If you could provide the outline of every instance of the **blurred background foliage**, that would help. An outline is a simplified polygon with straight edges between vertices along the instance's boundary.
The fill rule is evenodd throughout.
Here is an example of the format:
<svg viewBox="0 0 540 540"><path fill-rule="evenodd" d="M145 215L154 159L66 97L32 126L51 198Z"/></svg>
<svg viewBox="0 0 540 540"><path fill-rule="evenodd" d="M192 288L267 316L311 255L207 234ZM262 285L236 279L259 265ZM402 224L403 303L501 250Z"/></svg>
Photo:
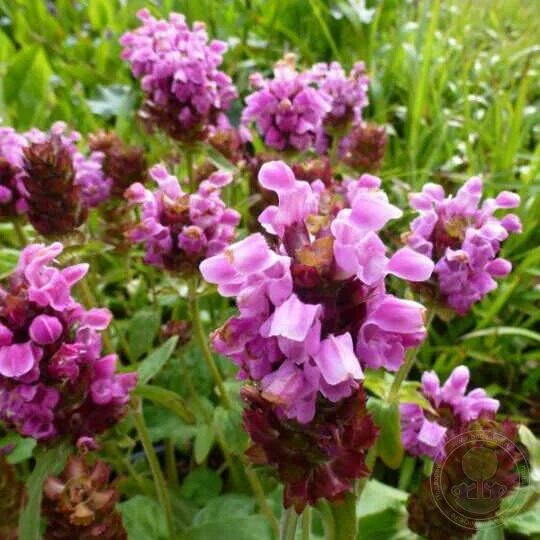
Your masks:
<svg viewBox="0 0 540 540"><path fill-rule="evenodd" d="M521 194L524 232L506 242L503 255L514 263L514 272L466 317L453 320L451 324L436 319L412 376L418 379L420 370L434 368L443 378L458 364L465 363L472 369L474 385L483 385L503 402L503 411L537 430L540 424L540 121L540 39L540 2L534 0L235 0L0 0L0 121L21 131L35 125L46 129L53 121L64 120L83 134L112 127L127 141L144 144L154 157L159 155L160 140L145 134L135 119L140 93L120 55L119 36L137 24L135 14L142 6L163 17L171 11L184 12L189 21L206 20L210 35L227 41L231 47L225 58L225 68L234 78L242 95L246 95L248 74L260 70L266 73L285 52L297 52L301 66L336 59L348 67L357 59L365 60L371 78L370 103L364 117L387 125L390 142L381 175L395 203L405 204L408 190L418 190L425 181L436 181L453 191L470 175L482 174L488 195L508 188ZM123 277L121 269L111 269L103 279L102 293L115 313L124 312L128 345L144 354L155 342L161 317L146 305L149 292L144 280L129 283L130 305L113 292ZM194 435L190 426L178 427L178 420L150 407L145 409L155 441L170 435L174 428L177 446ZM203 396L211 394L211 384L197 360L187 353L184 366L192 370L195 387ZM166 369L160 376L160 383L183 394L185 383L181 370ZM209 492L189 494L206 500L220 491L219 476L200 467L210 477L199 483ZM159 309L168 310L175 302L175 293L159 297ZM383 479L407 487L407 463L399 476ZM232 445L243 446L244 440L233 429L229 433ZM393 228L396 243L411 214ZM153 271L140 265L136 269L152 283ZM212 445L199 433L199 453ZM230 115L236 122L242 106L239 101Z"/></svg>

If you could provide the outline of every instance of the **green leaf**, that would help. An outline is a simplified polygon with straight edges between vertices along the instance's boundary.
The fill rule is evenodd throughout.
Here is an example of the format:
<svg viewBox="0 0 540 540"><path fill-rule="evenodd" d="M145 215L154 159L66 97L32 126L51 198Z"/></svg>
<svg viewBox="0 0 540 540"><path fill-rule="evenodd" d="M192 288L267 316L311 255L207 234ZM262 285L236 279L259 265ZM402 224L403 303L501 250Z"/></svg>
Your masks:
<svg viewBox="0 0 540 540"><path fill-rule="evenodd" d="M26 482L27 503L19 518L19 540L39 540L40 536L40 518L43 484L45 479L51 475L57 474L62 470L68 455L70 448L67 444L61 444L53 448L41 450L36 454L36 462L34 468Z"/></svg>
<svg viewBox="0 0 540 540"><path fill-rule="evenodd" d="M189 410L181 397L174 392L158 386L139 384L134 391L135 395L138 395L172 412L186 423L193 424L196 419L193 413Z"/></svg>
<svg viewBox="0 0 540 540"><path fill-rule="evenodd" d="M196 463L199 464L203 463L206 459L211 449L215 439L215 433L213 425L204 424L198 426L197 432L194 445L194 455Z"/></svg>
<svg viewBox="0 0 540 540"><path fill-rule="evenodd" d="M242 455L247 448L248 444L248 439L246 434L242 427L242 411L236 408L228 409L218 406L215 410L213 422L216 430L221 436L222 441L230 452L236 455Z"/></svg>
<svg viewBox="0 0 540 540"><path fill-rule="evenodd" d="M5 94L5 100L8 107L15 107L18 128L28 127L37 122L38 118L43 116L50 107L52 99L52 94L50 90L50 81L53 73L43 49L37 46L31 46L21 50L15 57L9 68L3 81Z"/></svg>
<svg viewBox="0 0 540 540"><path fill-rule="evenodd" d="M181 496L199 505L203 506L211 499L217 496L221 491L223 484L219 475L214 471L205 467L200 467L190 472L185 478L180 490Z"/></svg>
<svg viewBox="0 0 540 540"><path fill-rule="evenodd" d="M179 417L168 410L164 410L160 407L145 404L144 405L144 416L152 442L160 441L169 438L179 447L188 448L190 442L195 436L197 432L197 427L193 425L186 425Z"/></svg>
<svg viewBox="0 0 540 540"><path fill-rule="evenodd" d="M382 400L375 398L369 398L367 405L368 409L373 416L375 424L379 427L380 432L376 444L377 454L386 465L391 468L396 469L400 466L403 457L404 451L400 438L400 427L399 404L394 402L389 404Z"/></svg>
<svg viewBox="0 0 540 540"><path fill-rule="evenodd" d="M173 336L152 353L139 365L138 370L139 384L144 384L147 382L159 373L171 356L176 346L178 338L177 336Z"/></svg>
<svg viewBox="0 0 540 540"><path fill-rule="evenodd" d="M114 18L114 8L113 3L108 0L89 0L87 11L88 18L92 27L98 31L105 29L111 22Z"/></svg>
<svg viewBox="0 0 540 540"><path fill-rule="evenodd" d="M157 335L160 327L161 316L159 312L153 308L146 308L139 311L132 317L128 330L128 342L131 354L135 359L139 358L150 350Z"/></svg>
<svg viewBox="0 0 540 540"><path fill-rule="evenodd" d="M88 99L87 103L90 109L95 114L107 118L118 116L127 115L134 108L134 98L131 89L125 85L113 85L107 86L98 86L96 95L92 99Z"/></svg>
<svg viewBox="0 0 540 540"><path fill-rule="evenodd" d="M524 425L520 425L518 433L521 441L527 449L529 456L530 473L531 481L540 483L540 440L536 438L530 429Z"/></svg>
<svg viewBox="0 0 540 540"><path fill-rule="evenodd" d="M156 500L142 495L138 495L125 502L118 505L120 511L122 515L122 519L130 540L167 540L168 537L164 512Z"/></svg>
<svg viewBox="0 0 540 540"><path fill-rule="evenodd" d="M394 488L378 481L373 479L367 482L360 498L357 503L357 515L361 518L370 514L375 514L383 511L389 508L396 508L403 507L408 499L409 495L407 492Z"/></svg>
<svg viewBox="0 0 540 540"><path fill-rule="evenodd" d="M241 494L229 493L210 500L205 507L198 511L193 520L193 525L199 525L236 517L248 516L253 513L255 506L255 501L250 497Z"/></svg>
<svg viewBox="0 0 540 540"><path fill-rule="evenodd" d="M540 342L540 333L524 328L501 326L499 327L495 327L474 331L466 334L461 337L462 340L466 340L479 337L510 335L523 337Z"/></svg>
<svg viewBox="0 0 540 540"><path fill-rule="evenodd" d="M12 447L5 459L11 464L15 464L20 463L30 458L36 445L36 440L32 438L25 438L15 433L9 433L0 439L0 449L6 447Z"/></svg>
<svg viewBox="0 0 540 540"><path fill-rule="evenodd" d="M503 531L503 527L499 523L489 522L481 522L477 524L477 533L473 536L473 540L504 540L505 536Z"/></svg>
<svg viewBox="0 0 540 540"><path fill-rule="evenodd" d="M265 518L255 515L247 517L232 517L206 522L188 529L179 535L179 540L209 540L213 539L226 540L272 540L272 536L270 528Z"/></svg>

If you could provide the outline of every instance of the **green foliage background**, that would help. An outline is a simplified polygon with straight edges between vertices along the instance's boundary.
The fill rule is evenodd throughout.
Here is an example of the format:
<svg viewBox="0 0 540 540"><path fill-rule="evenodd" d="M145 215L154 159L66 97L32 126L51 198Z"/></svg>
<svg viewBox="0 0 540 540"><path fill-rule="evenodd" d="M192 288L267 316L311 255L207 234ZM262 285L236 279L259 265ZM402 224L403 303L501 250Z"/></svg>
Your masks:
<svg viewBox="0 0 540 540"><path fill-rule="evenodd" d="M436 320L412 377L417 378L421 369L434 368L444 378L458 363L470 365L475 385L485 385L491 394L501 399L505 412L537 429L540 421L540 132L540 40L540 3L535 0L370 0L161 0L0 0L0 122L23 130L35 125L46 129L54 120L63 120L84 134L104 127L116 129L123 138L146 145L157 156L161 142L146 135L134 119L140 92L120 58L119 35L136 25L135 12L143 6L160 16L173 10L185 13L189 20L206 20L210 35L230 42L224 66L245 96L248 75L257 69L266 72L287 51L297 52L301 65L336 59L348 67L357 59L365 60L371 78L370 103L364 117L389 126L390 143L381 175L395 202L405 204L407 191L416 190L430 178L455 190L470 175L483 174L488 195L506 188L521 194L524 232L505 243L504 255L514 263L514 272L467 317L447 323ZM181 500L191 501L176 512L193 526L186 538L211 538L220 512L231 522L231 531L253 528L262 539L266 525L251 513L252 500L231 494L223 507L207 509L206 504L221 492L220 478L210 469L197 468L204 480L181 485ZM114 311L126 310L125 334L132 353L139 357L151 350L159 322L144 303L148 293L143 284L134 283L128 308L112 292L107 300ZM173 433L178 448L195 435L196 454L207 455L215 434L209 428L194 434L193 427L178 425L177 419L147 407L144 411L156 442ZM156 514L142 494L125 503L127 516L145 510L132 527L142 530L132 538L145 538ZM195 372L195 383L202 396L209 395L211 385L196 360L188 355L186 362ZM381 473L384 481L406 488L411 474L406 463L399 474ZM164 379L166 386L182 394L184 381L173 369ZM103 282L113 292L123 274L110 270ZM245 444L232 429L228 435L232 446ZM168 309L173 297L162 297L160 309ZM2 256L2 273L9 264L9 249ZM146 337L139 339L139 329L146 329ZM231 114L238 119L239 104Z"/></svg>

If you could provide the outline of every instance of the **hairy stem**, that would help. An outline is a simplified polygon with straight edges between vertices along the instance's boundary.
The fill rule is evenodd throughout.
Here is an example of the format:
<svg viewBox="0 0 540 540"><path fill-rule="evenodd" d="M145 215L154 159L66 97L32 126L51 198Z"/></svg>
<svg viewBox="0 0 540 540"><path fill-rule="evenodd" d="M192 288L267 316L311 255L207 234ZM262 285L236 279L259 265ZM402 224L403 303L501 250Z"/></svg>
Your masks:
<svg viewBox="0 0 540 540"><path fill-rule="evenodd" d="M138 398L133 398L133 419L147 459L153 478L159 502L161 507L164 511L167 525L169 540L175 539L175 527L172 509L168 491L155 449L152 444L148 430L142 412L142 401Z"/></svg>
<svg viewBox="0 0 540 540"><path fill-rule="evenodd" d="M298 517L293 507L289 507L283 511L280 525L280 529L279 540L294 540L295 536Z"/></svg>
<svg viewBox="0 0 540 540"><path fill-rule="evenodd" d="M211 374L215 384L219 392L219 396L224 407L230 410L231 406L231 402L226 392L222 377L218 369L208 344L207 337L202 324L198 299L195 282L190 282L189 301L190 310L194 332L204 359Z"/></svg>

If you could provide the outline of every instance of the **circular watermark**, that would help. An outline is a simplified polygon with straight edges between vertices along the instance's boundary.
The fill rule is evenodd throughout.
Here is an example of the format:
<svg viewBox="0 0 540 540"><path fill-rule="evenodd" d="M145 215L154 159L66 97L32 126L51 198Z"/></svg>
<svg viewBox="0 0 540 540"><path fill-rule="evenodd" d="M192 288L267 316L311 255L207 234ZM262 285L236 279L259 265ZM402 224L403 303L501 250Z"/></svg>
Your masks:
<svg viewBox="0 0 540 540"><path fill-rule="evenodd" d="M526 456L520 447L501 433L478 430L471 430L457 435L446 442L445 447L446 455L435 462L430 481L431 494L440 512L450 521L464 529L476 530L476 524L480 522L491 522L493 526L499 526L502 520L518 513L527 499L523 491L516 488L528 484L529 470Z"/></svg>

